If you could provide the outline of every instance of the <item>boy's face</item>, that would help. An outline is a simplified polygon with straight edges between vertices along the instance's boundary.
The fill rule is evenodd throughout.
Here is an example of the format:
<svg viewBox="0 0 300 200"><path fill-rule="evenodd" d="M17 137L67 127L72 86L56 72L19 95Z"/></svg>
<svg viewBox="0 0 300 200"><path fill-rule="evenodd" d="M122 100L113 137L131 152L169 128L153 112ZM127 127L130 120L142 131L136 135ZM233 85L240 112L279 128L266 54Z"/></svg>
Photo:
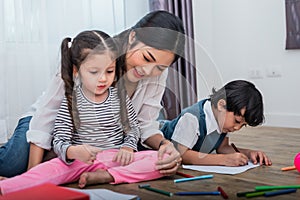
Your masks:
<svg viewBox="0 0 300 200"><path fill-rule="evenodd" d="M224 106L226 105L226 102L224 101L225 104L218 105L218 111L217 119L219 127L222 133L225 133L232 132L240 130L243 126L247 125L247 122L246 124L244 116L246 109L246 108L241 109L241 116L234 115L234 112L228 112Z"/></svg>

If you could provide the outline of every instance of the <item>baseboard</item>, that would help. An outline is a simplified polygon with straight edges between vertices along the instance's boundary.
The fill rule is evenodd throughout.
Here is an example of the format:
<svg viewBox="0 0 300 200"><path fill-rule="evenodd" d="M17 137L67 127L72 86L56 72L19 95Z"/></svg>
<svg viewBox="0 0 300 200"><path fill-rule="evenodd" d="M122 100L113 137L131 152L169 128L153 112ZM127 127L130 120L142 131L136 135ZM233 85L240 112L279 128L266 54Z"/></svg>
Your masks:
<svg viewBox="0 0 300 200"><path fill-rule="evenodd" d="M274 113L266 113L265 116L265 121L264 125L269 126L278 127L295 128L300 128L300 115L296 114L292 114Z"/></svg>

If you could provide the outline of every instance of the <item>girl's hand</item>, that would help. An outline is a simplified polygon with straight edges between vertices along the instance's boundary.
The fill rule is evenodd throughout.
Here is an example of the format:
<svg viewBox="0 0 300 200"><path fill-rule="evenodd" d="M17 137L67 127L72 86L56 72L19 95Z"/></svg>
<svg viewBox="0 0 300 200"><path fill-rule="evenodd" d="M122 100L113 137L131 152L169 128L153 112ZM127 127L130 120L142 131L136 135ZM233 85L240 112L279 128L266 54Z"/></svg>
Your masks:
<svg viewBox="0 0 300 200"><path fill-rule="evenodd" d="M245 154L241 153L232 153L230 154L223 154L224 158L223 156L223 163L224 161L223 165L228 166L243 166L248 164L248 158Z"/></svg>
<svg viewBox="0 0 300 200"><path fill-rule="evenodd" d="M272 163L270 159L266 155L264 152L251 150L249 154L249 157L251 161L255 164L259 163L261 165L266 164L264 165L268 166L272 165Z"/></svg>
<svg viewBox="0 0 300 200"><path fill-rule="evenodd" d="M179 152L176 150L173 144L173 143L168 140L164 140L162 145L159 147L158 154L158 160L156 163L156 169L160 171L160 173L166 176L174 175L178 169L181 163L182 159ZM169 156L164 156L166 154Z"/></svg>
<svg viewBox="0 0 300 200"><path fill-rule="evenodd" d="M85 163L89 164L93 164L96 159L96 155L99 154L97 153L102 151L102 150L96 147L95 147L85 144L81 145L74 145L69 147L67 151L68 160L69 159L77 159Z"/></svg>
<svg viewBox="0 0 300 200"><path fill-rule="evenodd" d="M117 154L114 157L112 161L115 162L119 162L121 166L125 166L131 163L132 161L133 163L134 156L133 149L132 149L128 147L121 147Z"/></svg>

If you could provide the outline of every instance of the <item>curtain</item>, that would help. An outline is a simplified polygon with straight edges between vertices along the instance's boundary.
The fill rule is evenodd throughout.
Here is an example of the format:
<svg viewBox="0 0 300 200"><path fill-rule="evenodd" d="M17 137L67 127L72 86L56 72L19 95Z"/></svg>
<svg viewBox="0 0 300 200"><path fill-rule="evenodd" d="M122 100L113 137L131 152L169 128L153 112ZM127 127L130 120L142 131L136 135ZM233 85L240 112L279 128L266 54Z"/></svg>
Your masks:
<svg viewBox="0 0 300 200"><path fill-rule="evenodd" d="M298 0L287 0L285 1L286 11L286 49L300 49L300 1Z"/></svg>
<svg viewBox="0 0 300 200"><path fill-rule="evenodd" d="M148 1L132 0L128 1L110 0L35 0L0 0L0 90L0 144L6 141L6 138L10 136L18 120L28 109L42 93L47 87L50 80L57 71L60 64L60 45L63 38L68 37L75 37L80 31L98 29L104 31L111 35L118 33L131 26L149 11ZM138 5L138 11L133 5Z"/></svg>
<svg viewBox="0 0 300 200"><path fill-rule="evenodd" d="M195 59L194 36L193 23L192 4L192 0L149 0L149 7L151 11L158 10L166 10L174 14L180 18L183 22L183 23L187 37L186 38L186 43L184 55L184 58L181 58L169 68L169 72L167 80L167 84L165 92L162 101L163 108L162 114L165 119L173 119L180 113L182 109L189 106L193 104L197 101L196 72L195 65Z"/></svg>

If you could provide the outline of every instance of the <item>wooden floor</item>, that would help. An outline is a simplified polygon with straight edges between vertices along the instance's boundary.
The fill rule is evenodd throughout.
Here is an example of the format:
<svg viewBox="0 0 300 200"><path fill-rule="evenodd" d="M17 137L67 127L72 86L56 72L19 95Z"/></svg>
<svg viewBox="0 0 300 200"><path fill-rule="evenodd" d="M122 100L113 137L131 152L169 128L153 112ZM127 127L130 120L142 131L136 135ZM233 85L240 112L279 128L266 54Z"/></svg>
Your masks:
<svg viewBox="0 0 300 200"><path fill-rule="evenodd" d="M230 199L247 199L244 197L237 197L236 192L250 191L254 190L254 187L260 185L287 185L300 184L300 173L296 170L282 172L280 168L293 165L294 156L300 151L300 129L263 127L251 128L246 127L240 131L231 135L231 141L235 143L238 147L244 148L259 149L267 153L268 156L272 159L273 165L269 167L263 166L252 169L237 175L230 175L214 174L214 178L210 179L178 183L174 183L173 180L181 177L176 175L171 177L163 178L159 180L142 182L143 184L150 183L152 187L159 188L170 192L187 191L210 191L215 190L220 185L228 195ZM174 196L170 197L166 196L142 189L137 188L140 183L130 184L113 185L105 184L86 187L89 188L104 188L127 194L134 194L143 200L164 199L222 199L222 196ZM295 193L271 197L268 199L279 199L300 200L300 189ZM209 173L180 169L180 171L196 176L203 175ZM264 199L267 197L255 197L254 199ZM70 187L76 187L76 184L69 184Z"/></svg>

